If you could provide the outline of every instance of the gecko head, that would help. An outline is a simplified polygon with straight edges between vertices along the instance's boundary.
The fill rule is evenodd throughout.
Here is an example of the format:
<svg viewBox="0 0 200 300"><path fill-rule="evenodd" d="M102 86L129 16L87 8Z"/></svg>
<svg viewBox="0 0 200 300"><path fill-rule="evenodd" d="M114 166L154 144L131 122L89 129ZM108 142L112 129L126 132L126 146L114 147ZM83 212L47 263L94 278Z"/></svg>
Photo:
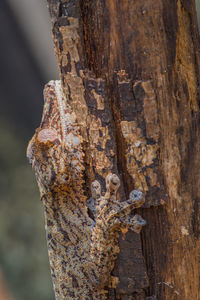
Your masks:
<svg viewBox="0 0 200 300"><path fill-rule="evenodd" d="M27 157L32 166L34 170L39 187L44 190L51 189L57 189L63 187L67 187L72 180L72 176L76 176L76 173L71 171L74 167L75 162L70 158L68 153L63 148L58 136L56 130L52 128L45 128L41 129L39 128L29 143L27 150ZM78 170L78 166L76 164L76 172Z"/></svg>
<svg viewBox="0 0 200 300"><path fill-rule="evenodd" d="M37 153L37 149L40 150L42 149L44 153L42 154L45 154L45 150L48 151L48 149L49 149L56 144L59 145L60 143L55 130L46 128L46 129L39 130L41 129L37 129L35 134L30 141L27 148L27 157L29 161L30 164L32 164L35 157L36 155L40 153Z"/></svg>
<svg viewBox="0 0 200 300"><path fill-rule="evenodd" d="M74 115L66 100L62 90L60 81L51 81L45 86L44 93L44 105L42 119L39 127L36 131L28 146L27 152L27 156L34 170L38 184L46 190L49 189L58 190L60 189L65 190L76 185L78 180L82 177L83 169L83 152L81 146L81 139Z"/></svg>

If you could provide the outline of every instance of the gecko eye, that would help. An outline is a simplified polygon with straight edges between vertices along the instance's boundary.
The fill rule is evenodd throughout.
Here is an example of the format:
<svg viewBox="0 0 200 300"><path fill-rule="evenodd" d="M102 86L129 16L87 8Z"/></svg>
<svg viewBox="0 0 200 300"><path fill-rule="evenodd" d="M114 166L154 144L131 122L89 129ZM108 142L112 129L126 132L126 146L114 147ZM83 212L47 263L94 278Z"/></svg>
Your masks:
<svg viewBox="0 0 200 300"><path fill-rule="evenodd" d="M57 133L55 129L47 128L45 129L43 129L38 132L37 138L39 142L45 144L45 145L49 143L51 143L55 144L55 143L58 139Z"/></svg>

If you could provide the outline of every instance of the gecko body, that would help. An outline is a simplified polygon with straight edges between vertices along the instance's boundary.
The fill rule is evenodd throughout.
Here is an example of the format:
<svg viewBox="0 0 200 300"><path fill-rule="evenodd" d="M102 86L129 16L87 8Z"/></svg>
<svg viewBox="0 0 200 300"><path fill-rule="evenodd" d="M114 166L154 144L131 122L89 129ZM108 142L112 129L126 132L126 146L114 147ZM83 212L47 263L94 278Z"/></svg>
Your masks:
<svg viewBox="0 0 200 300"><path fill-rule="evenodd" d="M57 300L85 300L89 299L98 300L107 298L107 292L105 287L109 285L110 274L114 266L114 262L119 251L118 242L119 231L127 228L139 233L145 222L139 215L132 215L131 211L135 208L140 207L144 202L142 195L139 191L132 192L129 200L121 202L117 201L117 192L120 184L118 176L110 173L106 179L106 193L102 196L100 183L96 181L92 182L91 190L95 208L94 221L89 217L84 186L84 153L82 147L82 139L75 115L72 111L63 93L60 81L49 81L44 90L44 109L40 126L31 140L27 150L27 154L35 173L44 207L48 249L52 279Z"/></svg>

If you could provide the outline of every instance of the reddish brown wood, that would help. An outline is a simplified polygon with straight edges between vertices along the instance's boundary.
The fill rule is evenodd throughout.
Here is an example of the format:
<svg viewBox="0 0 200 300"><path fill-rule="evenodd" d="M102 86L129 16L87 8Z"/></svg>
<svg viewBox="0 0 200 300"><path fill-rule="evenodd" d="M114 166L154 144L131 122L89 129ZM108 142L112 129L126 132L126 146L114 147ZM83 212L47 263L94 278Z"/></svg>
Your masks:
<svg viewBox="0 0 200 300"><path fill-rule="evenodd" d="M48 0L53 24L55 45L61 77L64 84L73 64L73 54L65 48L64 38L68 35L68 18L76 17L79 25L77 40L79 60L76 66L76 74L88 69L92 78L101 78L104 83L105 102L109 116L109 135L113 144L111 147L114 154L109 160L113 165L112 171L117 172L123 179L124 187L121 193L126 195L134 187L143 189L146 195L146 208L139 212L147 219L147 225L142 234L142 249L145 259L149 280L149 289L145 277L145 269L140 252L140 241L132 235L127 237L126 241L121 240L121 252L114 271L120 278L120 283L115 290L110 290L110 299L144 299L144 293L149 297L156 297L160 300L167 299L199 299L199 234L200 230L199 207L200 194L199 125L199 38L195 6L195 1L145 0L136 1L124 0L98 0L64 1ZM99 174L104 177L103 171L91 170L96 161L87 161L87 174L89 181ZM90 143L86 145L86 150L91 154L92 137ZM138 254L137 263L128 270L129 266ZM141 274L134 274L137 265ZM79 114L79 110L72 101L75 111ZM105 165L107 171L111 164ZM132 283L128 284L130 276ZM90 113L95 114L94 110Z"/></svg>

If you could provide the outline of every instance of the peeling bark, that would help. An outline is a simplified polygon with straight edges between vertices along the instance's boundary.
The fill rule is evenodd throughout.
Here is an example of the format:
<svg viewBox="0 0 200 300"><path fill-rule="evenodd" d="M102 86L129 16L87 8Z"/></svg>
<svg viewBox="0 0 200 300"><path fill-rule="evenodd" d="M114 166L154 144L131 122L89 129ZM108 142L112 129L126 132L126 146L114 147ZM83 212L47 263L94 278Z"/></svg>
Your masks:
<svg viewBox="0 0 200 300"><path fill-rule="evenodd" d="M97 0L76 0L70 1L48 0L52 22L53 34L60 75L65 95L76 116L83 142L82 147L84 153L85 181L85 193L89 195L89 186L94 179L98 180L105 192L105 178L111 172L117 174L123 183L120 189L120 198L125 199L133 188L142 190L145 195L145 203L140 211L147 221L147 225L142 234L142 246L137 233L127 232L126 237L120 236L120 252L112 273L113 282L108 291L108 299L179 299L183 300L199 299L199 234L200 230L199 217L200 178L199 173L200 164L199 159L199 77L199 38L194 0L172 2L168 0L164 1L144 0L139 1ZM149 279L149 284L146 275L146 267ZM146 266L144 262L142 252L145 258Z"/></svg>

